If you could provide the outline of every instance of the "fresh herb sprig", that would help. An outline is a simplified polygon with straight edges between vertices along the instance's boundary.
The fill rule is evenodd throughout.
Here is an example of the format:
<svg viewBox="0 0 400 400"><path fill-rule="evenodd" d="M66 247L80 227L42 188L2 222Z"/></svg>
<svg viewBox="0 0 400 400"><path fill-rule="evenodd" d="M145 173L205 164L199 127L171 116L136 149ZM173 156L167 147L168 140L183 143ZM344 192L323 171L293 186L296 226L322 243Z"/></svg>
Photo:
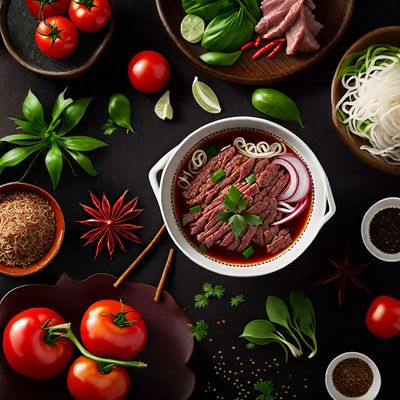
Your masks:
<svg viewBox="0 0 400 400"><path fill-rule="evenodd" d="M232 297L231 296L230 303L231 307L236 307L245 301L244 295L242 294L238 294Z"/></svg>
<svg viewBox="0 0 400 400"><path fill-rule="evenodd" d="M103 134L107 136L109 136L113 134L118 128L115 124L113 120L111 118L107 120L107 122L103 125L102 130L103 128Z"/></svg>
<svg viewBox="0 0 400 400"><path fill-rule="evenodd" d="M245 213L248 203L243 195L237 187L231 184L228 194L224 195L224 205L226 209L225 211L222 211L217 214L217 218L221 221L228 222L230 225L232 231L236 237L239 237L243 232L248 224L259 225L263 222L262 221L259 216L253 214Z"/></svg>
<svg viewBox="0 0 400 400"><path fill-rule="evenodd" d="M206 337L208 336L209 325L203 320L198 320L200 321L195 322L195 324L190 324L188 325L195 339L200 342L201 341Z"/></svg>
<svg viewBox="0 0 400 400"><path fill-rule="evenodd" d="M64 159L72 167L68 156L77 162L88 174L93 176L97 174L89 158L82 153L108 145L105 143L90 136L66 136L81 120L92 98L82 98L75 101L70 98L64 99L66 89L58 95L54 104L50 123L46 122L43 107L39 100L30 89L22 105L22 112L25 120L10 118L16 124L18 130L25 132L6 136L0 139L1 142L9 143L17 146L7 152L0 157L0 173L6 168L13 167L19 164L31 156L35 155L21 179L25 178L41 153L46 152L45 163L53 185L54 190L57 186L61 176Z"/></svg>
<svg viewBox="0 0 400 400"><path fill-rule="evenodd" d="M213 285L210 283L203 283L203 293L197 294L194 297L195 307L198 308L203 308L209 304L209 299L213 297L220 299L224 296L225 292L225 288L221 285L217 284L218 285Z"/></svg>
<svg viewBox="0 0 400 400"><path fill-rule="evenodd" d="M253 386L255 390L261 392L261 394L257 396L255 400L275 400L274 391L274 387L272 381L266 380L264 381L260 381L255 383Z"/></svg>

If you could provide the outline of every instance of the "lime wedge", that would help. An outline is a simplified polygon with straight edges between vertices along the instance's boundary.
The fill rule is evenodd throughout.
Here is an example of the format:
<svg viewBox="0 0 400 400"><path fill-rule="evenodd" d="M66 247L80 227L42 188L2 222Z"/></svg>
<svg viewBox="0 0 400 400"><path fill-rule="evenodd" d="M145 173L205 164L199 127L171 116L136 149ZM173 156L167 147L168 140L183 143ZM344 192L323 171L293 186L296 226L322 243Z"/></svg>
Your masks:
<svg viewBox="0 0 400 400"><path fill-rule="evenodd" d="M202 18L193 14L187 14L183 19L181 23L180 29L182 37L187 41L191 43L197 43L201 41L204 33L205 27L204 22Z"/></svg>
<svg viewBox="0 0 400 400"><path fill-rule="evenodd" d="M170 103L170 92L168 89L160 98L157 102L154 109L155 114L162 120L169 119L171 120L173 117L173 111L172 107Z"/></svg>
<svg viewBox="0 0 400 400"><path fill-rule="evenodd" d="M206 111L210 113L217 114L221 112L221 107L218 99L215 93L209 86L202 82L198 80L197 75L194 79L192 86L192 92L194 97L196 101L199 105L201 107Z"/></svg>

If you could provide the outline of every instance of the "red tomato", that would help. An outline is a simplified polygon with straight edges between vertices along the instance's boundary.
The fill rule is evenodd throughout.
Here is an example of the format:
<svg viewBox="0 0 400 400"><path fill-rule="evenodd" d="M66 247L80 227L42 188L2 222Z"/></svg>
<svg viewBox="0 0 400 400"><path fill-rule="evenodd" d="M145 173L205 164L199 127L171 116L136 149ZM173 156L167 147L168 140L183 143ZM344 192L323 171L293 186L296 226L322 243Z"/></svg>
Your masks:
<svg viewBox="0 0 400 400"><path fill-rule="evenodd" d="M84 345L89 352L101 357L108 357L123 360L131 360L137 356L143 349L147 341L147 327L139 312L129 306L114 300L103 300L95 303L89 307L82 318L80 330L82 340Z"/></svg>
<svg viewBox="0 0 400 400"><path fill-rule="evenodd" d="M65 338L58 339L54 344L47 343L45 339L45 329L41 327L48 321L50 321L47 326L54 326L65 322L59 314L47 308L31 308L20 313L10 320L5 329L3 340L3 350L6 358L11 367L18 372L32 379L47 379L57 375L62 371L71 360L74 350L74 346L72 342Z"/></svg>
<svg viewBox="0 0 400 400"><path fill-rule="evenodd" d="M170 67L168 62L164 56L157 52L153 51L143 51L136 54L131 60L128 67L128 74L130 81L134 88L143 93L156 93L162 90L166 85L170 77Z"/></svg>
<svg viewBox="0 0 400 400"><path fill-rule="evenodd" d="M400 331L400 301L390 296L378 296L371 304L366 316L366 324L371 333L381 338L389 338L397 335Z"/></svg>
<svg viewBox="0 0 400 400"><path fill-rule="evenodd" d="M81 356L74 361L70 368L67 379L67 384L70 394L77 400L121 400L125 398L129 390L130 382L129 375L125 368L118 366L113 366L110 372L106 373L101 372L97 363L91 359Z"/></svg>
<svg viewBox="0 0 400 400"><path fill-rule="evenodd" d="M74 25L80 30L84 32L94 32L99 30L105 26L111 15L111 6L109 0L78 0L80 1L72 0L68 8L69 16Z"/></svg>
<svg viewBox="0 0 400 400"><path fill-rule="evenodd" d="M41 20L53 16L62 15L66 13L69 4L69 0L25 0L26 5L35 18L37 18Z"/></svg>
<svg viewBox="0 0 400 400"><path fill-rule="evenodd" d="M40 22L37 28L35 38L38 46L42 53L51 58L57 59L61 59L66 57L73 53L76 49L78 44L78 31L71 21L64 17L60 16L55 16Z"/></svg>

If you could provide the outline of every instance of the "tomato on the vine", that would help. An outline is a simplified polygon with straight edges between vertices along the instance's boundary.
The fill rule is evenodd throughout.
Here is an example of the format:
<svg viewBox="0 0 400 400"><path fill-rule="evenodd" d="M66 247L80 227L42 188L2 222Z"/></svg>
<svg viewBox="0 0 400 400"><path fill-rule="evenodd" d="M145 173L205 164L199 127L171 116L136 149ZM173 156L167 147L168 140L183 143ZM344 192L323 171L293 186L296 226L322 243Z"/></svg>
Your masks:
<svg viewBox="0 0 400 400"><path fill-rule="evenodd" d="M69 391L75 400L86 400L90 399L103 400L121 400L125 398L129 391L130 381L129 375L125 368L118 366L105 366L105 370L94 361L81 355L73 363L70 368L67 379L67 385Z"/></svg>
<svg viewBox="0 0 400 400"><path fill-rule="evenodd" d="M40 22L37 28L35 38L38 46L42 53L51 58L58 59L64 58L72 54L76 49L78 45L78 32L74 24L67 18L60 16L54 16L46 19Z"/></svg>
<svg viewBox="0 0 400 400"><path fill-rule="evenodd" d="M3 339L3 350L6 358L10 366L18 372L32 379L47 379L57 375L62 371L71 360L74 350L74 346L72 342L65 338L53 339L46 337L46 327L65 323L64 319L56 312L47 308L32 308L19 313L10 320L5 329Z"/></svg>
<svg viewBox="0 0 400 400"><path fill-rule="evenodd" d="M143 51L136 54L131 60L128 67L128 76L133 87L143 93L156 93L162 90L166 85L170 77L170 67L168 62L162 54L154 51Z"/></svg>
<svg viewBox="0 0 400 400"><path fill-rule="evenodd" d="M71 0L68 10L69 16L74 25L80 30L84 32L94 32L99 30L105 26L111 15L111 6L109 0Z"/></svg>
<svg viewBox="0 0 400 400"><path fill-rule="evenodd" d="M65 14L68 8L69 0L25 0L26 5L34 17L41 20L50 17Z"/></svg>
<svg viewBox="0 0 400 400"><path fill-rule="evenodd" d="M115 300L101 300L91 305L85 313L82 319L80 330L82 341L88 351L98 356L115 358L121 360L131 360L137 356L143 349L147 341L147 328L140 313L131 307Z"/></svg>

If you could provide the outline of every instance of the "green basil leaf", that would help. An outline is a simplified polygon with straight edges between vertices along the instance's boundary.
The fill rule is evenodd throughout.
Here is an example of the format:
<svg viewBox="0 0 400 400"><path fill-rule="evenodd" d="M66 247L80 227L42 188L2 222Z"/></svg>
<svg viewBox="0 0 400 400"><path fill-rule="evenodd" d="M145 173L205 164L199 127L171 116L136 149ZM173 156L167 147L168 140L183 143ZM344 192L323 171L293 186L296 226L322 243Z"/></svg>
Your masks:
<svg viewBox="0 0 400 400"><path fill-rule="evenodd" d="M182 0L182 4L184 11L188 14L194 14L200 17L207 22L211 21L214 18L219 14L229 11L238 7L236 0L206 0L208 1L200 0Z"/></svg>
<svg viewBox="0 0 400 400"><path fill-rule="evenodd" d="M35 135L27 134L12 134L14 135L9 135L2 138L0 138L0 141L8 143L17 145L26 146L37 144L38 141L42 140L42 139Z"/></svg>
<svg viewBox="0 0 400 400"><path fill-rule="evenodd" d="M262 224L262 222L263 222L259 216L252 214L243 214L243 216L245 219L247 224L258 225Z"/></svg>
<svg viewBox="0 0 400 400"><path fill-rule="evenodd" d="M46 125L44 119L44 114L42 105L38 99L30 89L25 99L22 106L22 111L24 116L28 121L33 122L37 122L39 125L44 126Z"/></svg>
<svg viewBox="0 0 400 400"><path fill-rule="evenodd" d="M5 153L0 159L0 167L11 167L17 165L21 162L44 146L45 144L42 143L27 147L17 147Z"/></svg>
<svg viewBox="0 0 400 400"><path fill-rule="evenodd" d="M62 169L63 164L62 153L60 149L57 144L53 143L45 158L45 163L53 184L53 190L57 187L61 175Z"/></svg>
<svg viewBox="0 0 400 400"><path fill-rule="evenodd" d="M245 7L241 7L237 10L216 16L208 25L205 30L201 45L205 48L210 50L222 52L232 52L238 50L243 44L251 39L256 21Z"/></svg>
<svg viewBox="0 0 400 400"><path fill-rule="evenodd" d="M221 221L227 222L232 216L234 214L230 211L222 211L217 214L217 219Z"/></svg>
<svg viewBox="0 0 400 400"><path fill-rule="evenodd" d="M73 103L73 99L69 98L65 99L64 95L68 88L65 88L65 90L59 94L54 104L54 106L52 114L52 122L56 121L64 110L72 103Z"/></svg>
<svg viewBox="0 0 400 400"><path fill-rule="evenodd" d="M82 167L85 172L92 176L96 176L98 174L97 173L92 164L89 158L79 152L67 150L67 151L76 162Z"/></svg>
<svg viewBox="0 0 400 400"><path fill-rule="evenodd" d="M87 108L92 98L82 98L77 100L72 103L63 111L62 115L64 123L62 129L62 134L65 134L78 124L81 119L86 111Z"/></svg>
<svg viewBox="0 0 400 400"><path fill-rule="evenodd" d="M267 320L263 320L254 320L250 322L246 325L242 334L240 337L244 338L250 342L259 345L265 345L277 339L276 330L272 323Z"/></svg>
<svg viewBox="0 0 400 400"><path fill-rule="evenodd" d="M34 121L32 122L16 119L18 118L11 118L13 117L9 118L17 125L17 129L21 129L27 133L39 136L43 136L44 130L38 123Z"/></svg>
<svg viewBox="0 0 400 400"><path fill-rule="evenodd" d="M62 137L61 142L63 146L70 150L77 151L89 151L101 147L107 146L106 143L94 138L86 136L70 136L66 137Z"/></svg>
<svg viewBox="0 0 400 400"><path fill-rule="evenodd" d="M283 300L276 296L268 296L266 304L266 311L269 318L271 322L278 324L290 330L289 326L290 320L290 315L287 306Z"/></svg>
<svg viewBox="0 0 400 400"><path fill-rule="evenodd" d="M245 229L246 225L246 221L244 217L242 215L236 214L229 219L229 221L231 225L231 229L235 236L238 237L242 234Z"/></svg>

